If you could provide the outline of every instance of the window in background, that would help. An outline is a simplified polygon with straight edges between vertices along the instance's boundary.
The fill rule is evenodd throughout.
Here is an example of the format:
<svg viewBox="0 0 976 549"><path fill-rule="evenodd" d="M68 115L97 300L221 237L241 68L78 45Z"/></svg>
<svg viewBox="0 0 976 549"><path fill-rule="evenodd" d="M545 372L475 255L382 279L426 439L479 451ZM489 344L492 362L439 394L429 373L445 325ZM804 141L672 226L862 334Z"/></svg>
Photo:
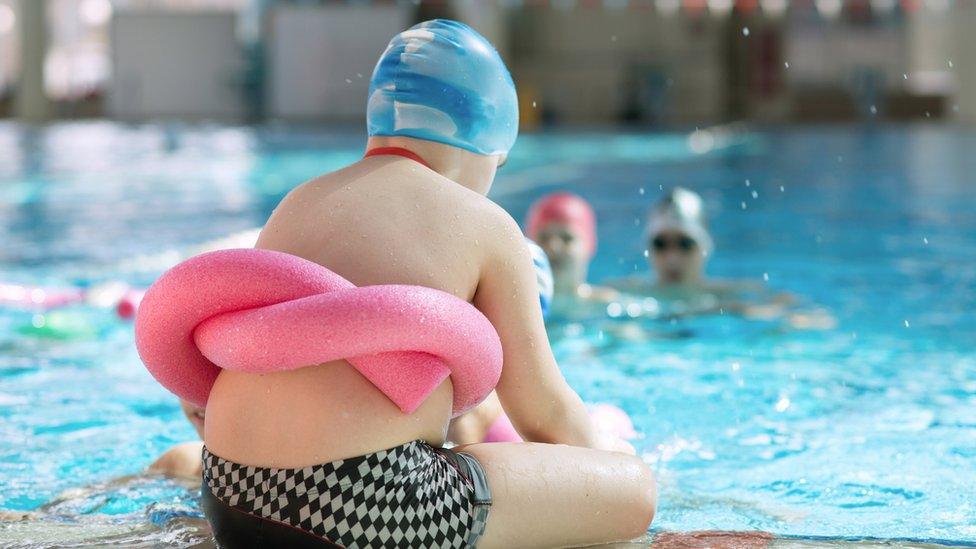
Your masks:
<svg viewBox="0 0 976 549"><path fill-rule="evenodd" d="M107 28L113 12L113 4L108 0L47 0L48 38L48 49L45 59L44 75L46 92L51 99L60 102L74 102L99 97L111 73Z"/></svg>
<svg viewBox="0 0 976 549"><path fill-rule="evenodd" d="M141 9L164 11L203 10L242 11L254 4L256 0L47 0L48 43L44 69L45 91L50 98L60 105L60 115L102 115L102 103L112 75L110 28L113 14L120 10ZM0 0L0 98L5 85L9 88L16 60L16 49L5 44L6 36L3 31L6 23L4 6L13 0Z"/></svg>
<svg viewBox="0 0 976 549"><path fill-rule="evenodd" d="M17 28L16 13L11 0L0 0L0 116L5 115L9 110L9 103L17 77L19 65L19 46L17 36Z"/></svg>

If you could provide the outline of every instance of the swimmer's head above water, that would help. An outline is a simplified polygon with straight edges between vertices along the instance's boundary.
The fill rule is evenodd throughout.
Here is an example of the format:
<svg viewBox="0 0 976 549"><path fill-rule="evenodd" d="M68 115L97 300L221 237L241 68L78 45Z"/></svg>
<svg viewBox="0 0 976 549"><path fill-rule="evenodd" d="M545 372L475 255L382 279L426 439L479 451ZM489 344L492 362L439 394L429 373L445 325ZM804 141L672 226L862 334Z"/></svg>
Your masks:
<svg viewBox="0 0 976 549"><path fill-rule="evenodd" d="M697 193L677 186L667 194L649 213L646 235L646 243L651 264L661 285L695 284L701 280L705 262L713 249L713 242L708 230L703 201Z"/></svg>
<svg viewBox="0 0 976 549"><path fill-rule="evenodd" d="M435 170L452 179L468 179L459 183L486 189L484 178L489 186L495 170L503 162L518 136L518 109L516 91L509 72L493 46L483 37L467 25L449 20L438 19L420 23L394 37L381 56L371 78L367 111L367 126L371 147L403 146L403 140ZM414 150L415 140L420 140L423 151ZM450 156L446 163L430 156Z"/></svg>
<svg viewBox="0 0 976 549"><path fill-rule="evenodd" d="M534 203L530 209L526 223L526 235L539 244L547 255L553 272L555 293L560 294L575 293L578 287L586 282L586 276L589 264L596 250L596 218L593 210L584 199L572 193L560 192L545 196Z"/></svg>

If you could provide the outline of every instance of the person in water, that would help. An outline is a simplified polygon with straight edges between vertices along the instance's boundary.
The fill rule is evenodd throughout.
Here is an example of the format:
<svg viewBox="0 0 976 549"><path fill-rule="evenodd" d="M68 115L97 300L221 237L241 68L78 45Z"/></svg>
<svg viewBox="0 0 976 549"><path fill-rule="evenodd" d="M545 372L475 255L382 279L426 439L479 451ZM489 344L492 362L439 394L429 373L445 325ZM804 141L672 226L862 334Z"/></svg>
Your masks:
<svg viewBox="0 0 976 549"><path fill-rule="evenodd" d="M609 301L616 296L616 292L608 288L587 284L588 269L597 247L596 216L590 204L580 196L567 192L557 192L542 197L530 207L526 220L526 235L544 250L553 273L554 306L564 309L577 303L581 300Z"/></svg>
<svg viewBox="0 0 976 549"><path fill-rule="evenodd" d="M489 319L500 337L505 362L496 389L500 403L528 444L472 444L448 449L442 448L452 412L452 384L448 378L412 414L405 414L344 359L261 376L222 369L210 392L206 413L202 506L220 546L359 547L517 547L586 545L636 538L646 531L657 507L654 475L625 441L598 432L578 395L568 386L553 357L543 323L533 262L516 221L485 196L517 135L517 100L511 77L494 48L472 28L446 19L423 22L393 37L372 74L367 110L368 142L363 160L300 185L281 201L259 235L256 248L285 252L321 264L358 286L382 284L422 285L444 291L470 302Z"/></svg>
<svg viewBox="0 0 976 549"><path fill-rule="evenodd" d="M709 231L704 202L698 193L682 187L675 187L664 195L649 211L644 235L648 259L654 280L632 277L614 286L626 291L651 295L671 305L672 313L682 312L688 314L717 312L727 299L742 291L761 289L761 285L750 282L736 281L716 281L705 276L705 266L714 249L714 243Z"/></svg>
<svg viewBox="0 0 976 549"><path fill-rule="evenodd" d="M794 328L828 328L833 326L833 318L821 308L803 312L792 309L797 298L788 293L771 291L763 282L746 280L716 280L705 276L707 262L714 250L714 244L708 225L704 201L698 193L682 187L674 187L649 212L645 233L647 255L655 280L649 284L646 279L629 278L613 286L629 294L648 295L656 298L660 306L657 312L670 316L721 313L735 314L750 318L766 320L783 319Z"/></svg>
<svg viewBox="0 0 976 549"><path fill-rule="evenodd" d="M645 234L647 256L656 280L652 286L647 287L645 283L637 282L637 287L644 286L645 292L658 299L667 314L688 314L718 312L726 297L740 289L739 284L715 281L704 277L705 266L715 246L708 228L703 199L693 191L677 186L666 194L649 212Z"/></svg>

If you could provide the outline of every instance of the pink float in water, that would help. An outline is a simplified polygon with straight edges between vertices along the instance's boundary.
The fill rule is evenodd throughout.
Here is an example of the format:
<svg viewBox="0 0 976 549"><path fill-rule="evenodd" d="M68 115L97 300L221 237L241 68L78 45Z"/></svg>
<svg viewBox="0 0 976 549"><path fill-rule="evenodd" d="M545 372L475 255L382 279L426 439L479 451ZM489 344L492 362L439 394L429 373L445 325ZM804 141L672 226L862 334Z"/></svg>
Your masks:
<svg viewBox="0 0 976 549"><path fill-rule="evenodd" d="M598 430L626 440L635 438L637 434L629 417L622 409L610 404L599 403L597 404L588 404L587 408L591 419ZM486 432L483 442L522 442L523 440L517 432L506 414L503 411L489 427Z"/></svg>
<svg viewBox="0 0 976 549"><path fill-rule="evenodd" d="M115 310L118 317L125 320L130 320L134 318L137 312L142 299L146 292L142 290L130 289L122 296L116 306Z"/></svg>

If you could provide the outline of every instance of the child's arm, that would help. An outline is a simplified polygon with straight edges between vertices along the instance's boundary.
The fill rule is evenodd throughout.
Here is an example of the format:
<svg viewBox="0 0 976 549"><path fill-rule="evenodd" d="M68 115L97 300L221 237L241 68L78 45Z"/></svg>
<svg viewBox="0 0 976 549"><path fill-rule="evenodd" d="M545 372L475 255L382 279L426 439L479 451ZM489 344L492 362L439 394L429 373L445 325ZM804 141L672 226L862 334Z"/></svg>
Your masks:
<svg viewBox="0 0 976 549"><path fill-rule="evenodd" d="M566 444L601 449L620 449L626 447L597 434L581 399L566 382L552 354L538 301L538 288L530 253L515 222L506 214L499 214L488 229L494 237L485 246L485 258L473 304L486 315L499 334L504 352L504 364L497 390L502 405L519 433L528 441Z"/></svg>

